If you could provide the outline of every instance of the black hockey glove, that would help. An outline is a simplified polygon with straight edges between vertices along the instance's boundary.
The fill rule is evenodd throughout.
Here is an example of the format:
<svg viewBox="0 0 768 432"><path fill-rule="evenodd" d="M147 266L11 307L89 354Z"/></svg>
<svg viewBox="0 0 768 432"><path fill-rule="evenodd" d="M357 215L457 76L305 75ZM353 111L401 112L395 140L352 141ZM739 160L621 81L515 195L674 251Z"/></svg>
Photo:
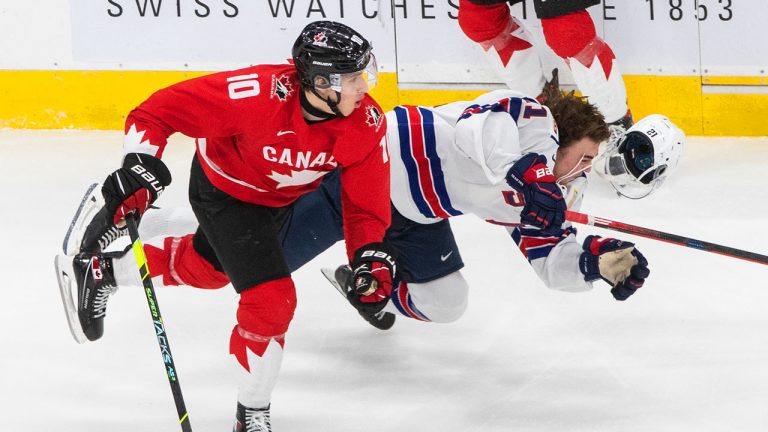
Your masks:
<svg viewBox="0 0 768 432"><path fill-rule="evenodd" d="M359 311L369 314L375 314L382 310L388 301L392 291L392 285L396 270L395 255L385 243L370 243L360 248L356 251L350 266L353 272L352 281L352 289L349 293L349 300Z"/></svg>
<svg viewBox="0 0 768 432"><path fill-rule="evenodd" d="M560 229L565 220L565 214L567 206L560 188L555 182L555 178L547 166L546 156L530 153L525 155L512 165L506 176L506 181L510 186L523 195L524 203L520 217L523 224L535 226L547 231Z"/></svg>
<svg viewBox="0 0 768 432"><path fill-rule="evenodd" d="M122 168L118 169L108 176L103 185L102 192L105 200L106 216L108 223L117 224L130 212L135 210L142 215L171 182L171 174L163 162L159 159L151 155L136 153L130 153L125 156Z"/></svg>
<svg viewBox="0 0 768 432"><path fill-rule="evenodd" d="M583 246L584 251L580 257L580 269L586 280L590 282L601 278L612 286L611 293L616 300L622 301L634 294L636 290L643 286L645 279L649 276L648 261L635 247L633 243L623 241L611 238L606 238L590 235L585 240Z"/></svg>

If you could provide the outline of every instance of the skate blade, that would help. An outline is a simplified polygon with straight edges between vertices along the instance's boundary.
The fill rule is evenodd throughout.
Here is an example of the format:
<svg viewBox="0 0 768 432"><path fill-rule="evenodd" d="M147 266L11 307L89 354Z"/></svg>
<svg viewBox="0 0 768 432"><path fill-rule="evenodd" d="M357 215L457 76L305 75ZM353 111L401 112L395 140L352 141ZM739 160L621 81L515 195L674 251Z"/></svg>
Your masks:
<svg viewBox="0 0 768 432"><path fill-rule="evenodd" d="M345 291L338 283L335 278L335 269L325 268L321 268L321 272L323 275L346 300L347 296Z"/></svg>
<svg viewBox="0 0 768 432"><path fill-rule="evenodd" d="M73 337L77 343L81 344L87 341L87 339L83 332L79 321L76 303L72 292L75 285L75 280L72 265L72 258L67 256L56 255L54 262L59 289L69 328Z"/></svg>
<svg viewBox="0 0 768 432"><path fill-rule="evenodd" d="M367 322L375 328L382 330L389 330L395 324L395 315L389 312L380 311L379 314L384 313L383 317L373 316L369 317L358 311L358 314ZM321 272L325 278L329 281L344 298L347 299L347 295L344 289L337 283L335 276L335 269L325 268L321 268Z"/></svg>
<svg viewBox="0 0 768 432"><path fill-rule="evenodd" d="M100 191L96 189L101 185L98 183L94 183L89 186L71 222L64 239L63 244L63 251L65 255L73 255L79 252L83 236L89 223L92 219L94 214L99 211L104 204Z"/></svg>

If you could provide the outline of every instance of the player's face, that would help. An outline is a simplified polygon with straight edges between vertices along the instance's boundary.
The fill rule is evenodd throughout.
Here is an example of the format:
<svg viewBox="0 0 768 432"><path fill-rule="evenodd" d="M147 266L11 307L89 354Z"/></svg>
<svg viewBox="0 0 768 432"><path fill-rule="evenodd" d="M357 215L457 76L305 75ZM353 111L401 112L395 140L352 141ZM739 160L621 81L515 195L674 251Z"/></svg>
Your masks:
<svg viewBox="0 0 768 432"><path fill-rule="evenodd" d="M362 101L369 89L368 84L365 78L364 72L360 72L342 75L341 98L338 107L341 113L345 116L347 116L353 112L356 108L360 107Z"/></svg>
<svg viewBox="0 0 768 432"><path fill-rule="evenodd" d="M599 148L599 143L587 137L586 137L565 147L560 147L557 152L557 157L554 166L553 173L558 183L565 186L576 178L583 172L590 172L592 161L597 156Z"/></svg>

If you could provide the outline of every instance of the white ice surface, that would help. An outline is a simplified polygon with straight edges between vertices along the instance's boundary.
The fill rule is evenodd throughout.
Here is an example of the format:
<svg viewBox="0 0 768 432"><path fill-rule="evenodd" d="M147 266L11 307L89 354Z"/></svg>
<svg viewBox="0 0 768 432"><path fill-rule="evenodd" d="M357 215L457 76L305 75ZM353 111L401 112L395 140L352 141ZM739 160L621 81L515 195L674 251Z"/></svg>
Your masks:
<svg viewBox="0 0 768 432"><path fill-rule="evenodd" d="M768 267L666 243L614 234L634 241L649 260L652 273L644 289L625 303L614 301L603 284L589 293L569 294L545 289L502 229L467 216L451 221L466 264L464 273L471 286L470 307L463 319L451 325L426 324L401 318L390 332L379 332L366 324L320 275L319 267L336 265L345 258L340 244L295 273L299 304L286 343L285 360L273 399L273 431L424 431L428 432L563 431L768 431ZM108 132L0 130L0 238L2 242L3 295L0 316L0 431L129 432L179 431L175 410L144 296L140 291L121 290L110 300L104 339L78 346L69 335L54 276L53 255L59 253L65 229L87 184L101 180L120 163L120 133ZM659 192L640 202L618 199L601 180L594 181L583 210L592 214L768 255L768 205L768 139L689 139L682 167ZM157 292L194 431L231 431L236 400L235 363L227 351L237 298L233 290L204 291L187 288L164 288ZM158 203L165 206L185 205L188 165L194 148L188 139L177 138L164 156L174 175L174 183ZM589 233L612 234L604 230L581 228L581 237Z"/></svg>

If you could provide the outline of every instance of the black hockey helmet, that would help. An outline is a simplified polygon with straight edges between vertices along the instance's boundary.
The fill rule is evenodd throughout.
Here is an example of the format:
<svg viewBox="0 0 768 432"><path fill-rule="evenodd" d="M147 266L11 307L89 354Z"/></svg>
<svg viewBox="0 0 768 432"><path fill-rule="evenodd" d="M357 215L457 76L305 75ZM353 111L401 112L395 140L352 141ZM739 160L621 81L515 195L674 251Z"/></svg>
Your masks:
<svg viewBox="0 0 768 432"><path fill-rule="evenodd" d="M375 80L375 60L371 52L372 47L369 41L353 29L341 23L330 21L317 21L309 24L303 29L293 46L292 57L300 80L303 86L311 89L316 86L316 77L320 76L326 79L328 86L340 92L341 88L340 76L344 74L370 70L373 63L373 77Z"/></svg>

